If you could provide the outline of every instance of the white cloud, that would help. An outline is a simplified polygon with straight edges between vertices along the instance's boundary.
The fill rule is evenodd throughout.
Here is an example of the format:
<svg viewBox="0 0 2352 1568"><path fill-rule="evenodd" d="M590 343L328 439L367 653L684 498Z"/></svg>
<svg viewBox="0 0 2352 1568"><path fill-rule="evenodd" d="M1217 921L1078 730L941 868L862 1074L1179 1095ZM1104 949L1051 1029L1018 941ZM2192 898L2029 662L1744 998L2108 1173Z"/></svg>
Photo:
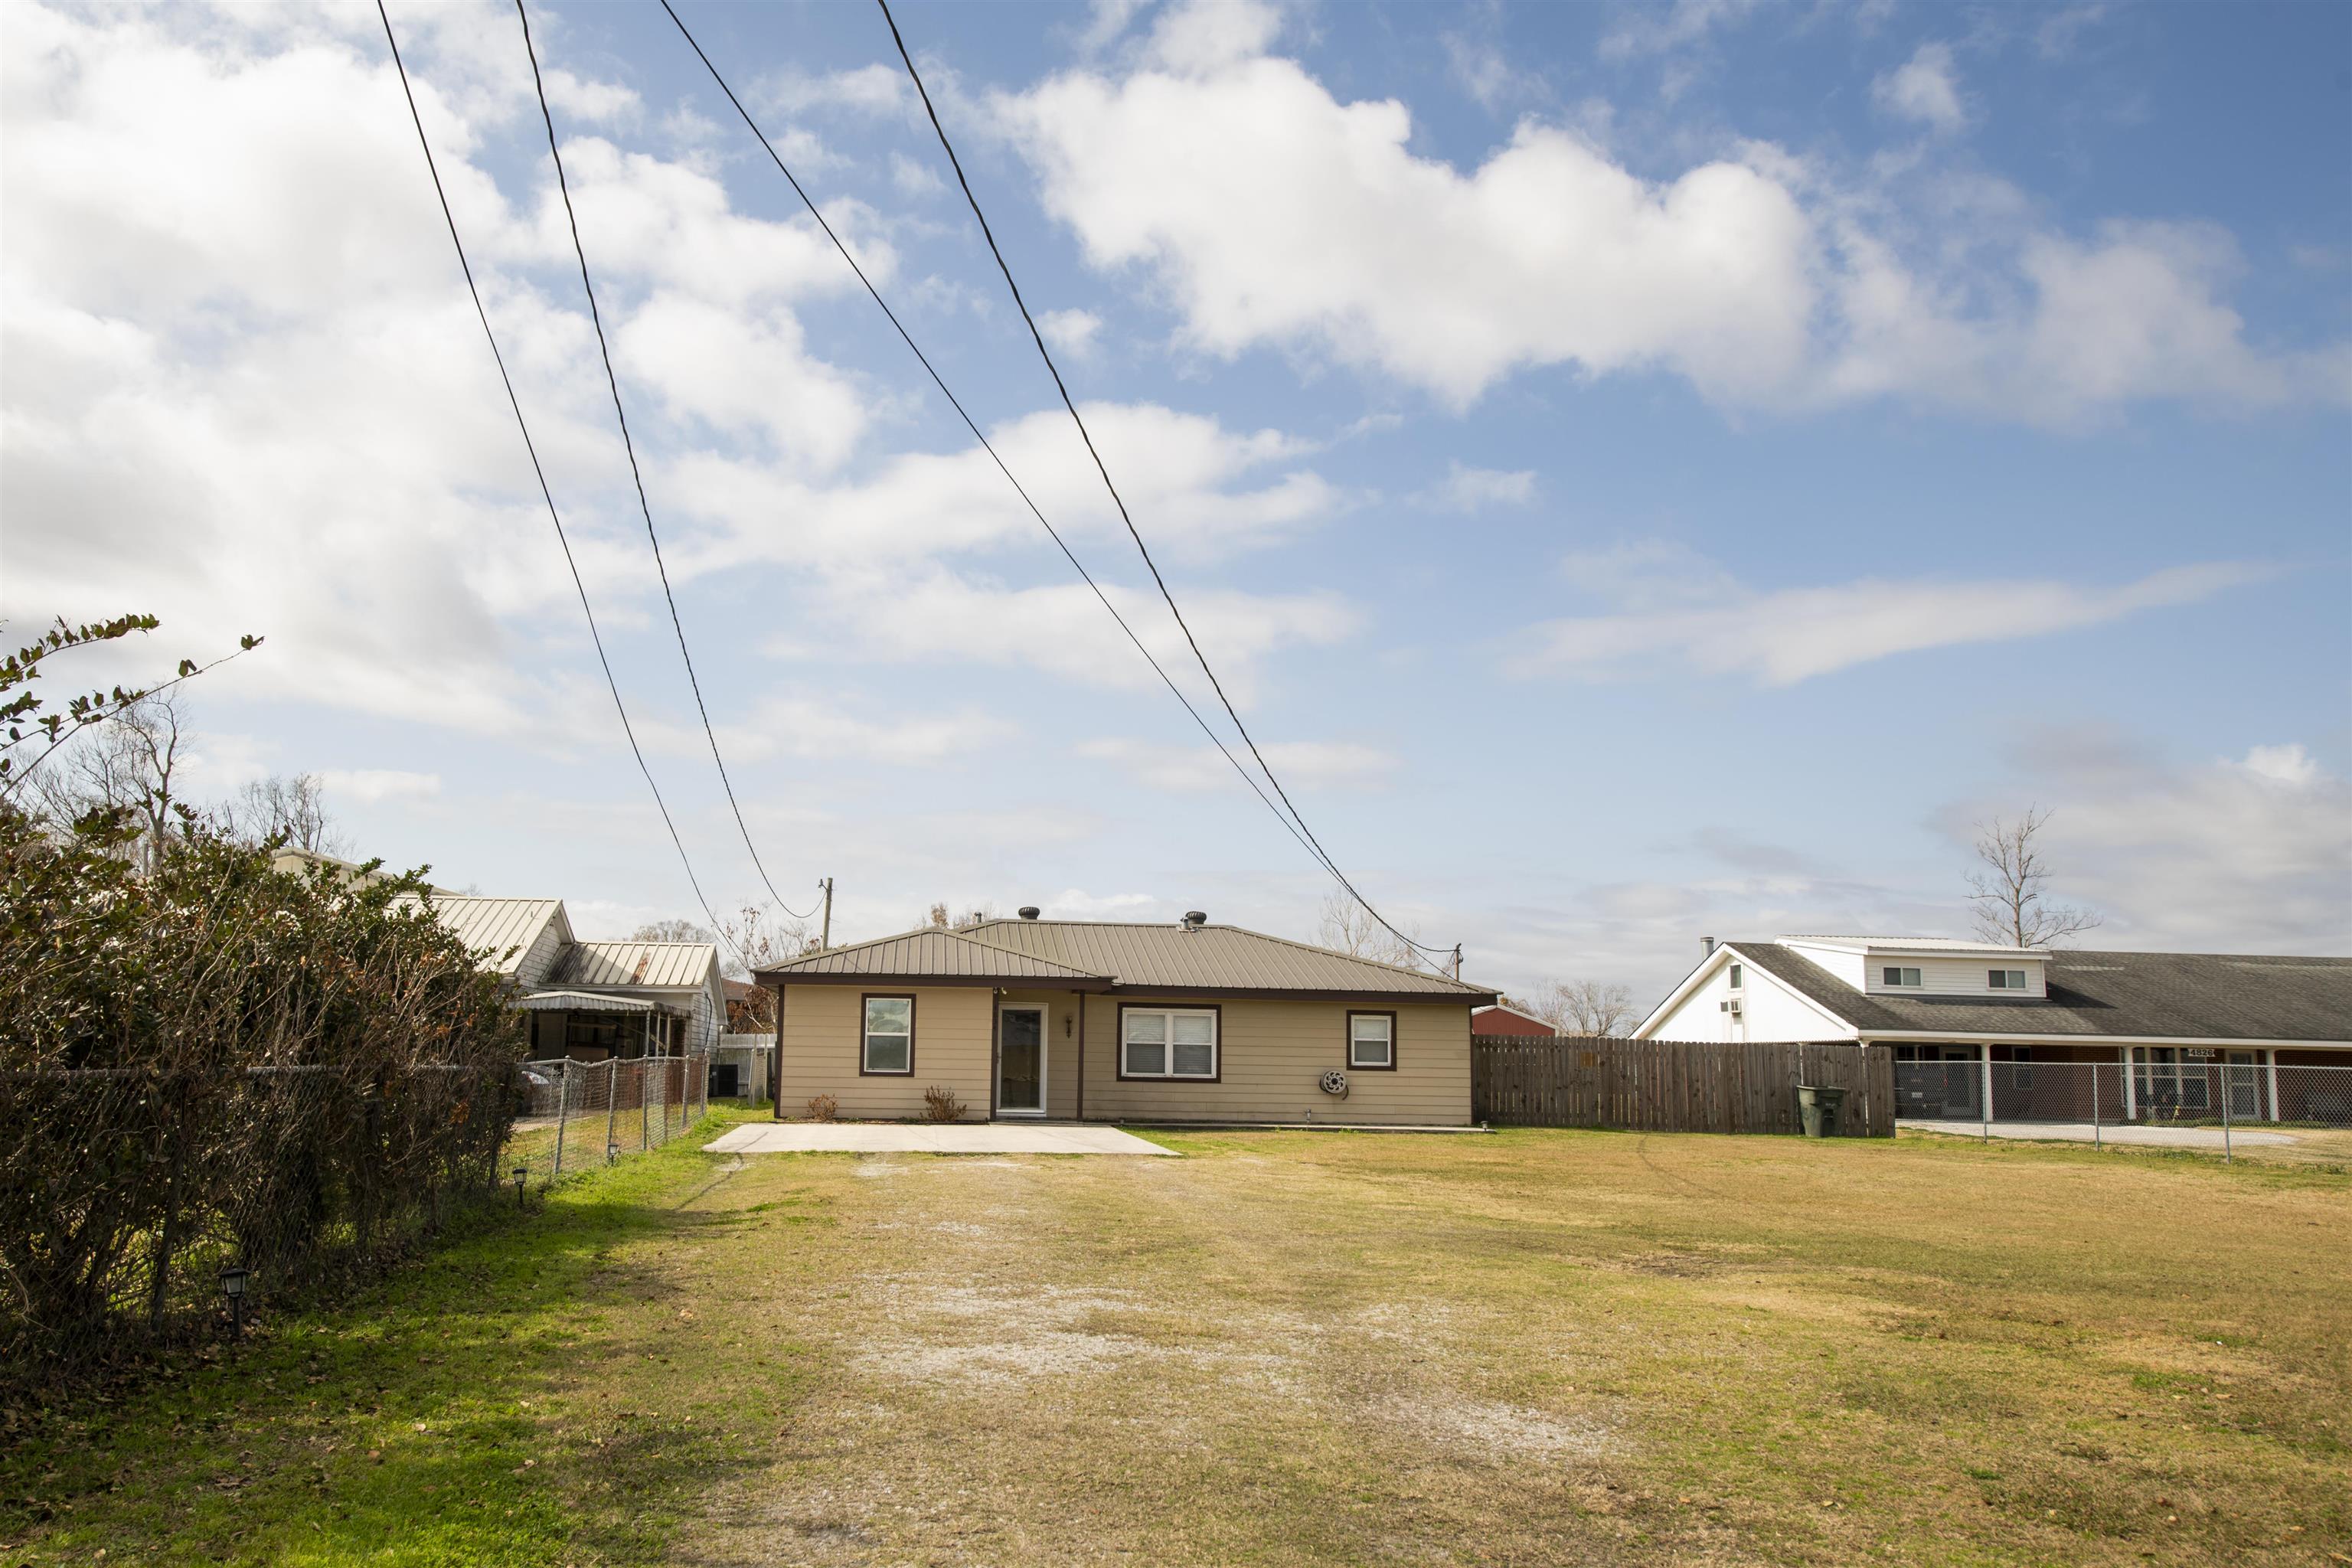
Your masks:
<svg viewBox="0 0 2352 1568"><path fill-rule="evenodd" d="M761 96L772 106L791 111L837 107L876 115L897 114L914 106L914 96L902 70L895 66L877 62L865 66L816 77L785 75L762 84Z"/></svg>
<svg viewBox="0 0 2352 1568"><path fill-rule="evenodd" d="M749 762L780 754L807 759L847 759L898 763L929 763L995 742L1013 732L1012 726L990 714L970 710L947 715L916 715L892 718L868 717L807 698L775 698L758 702L744 721L722 725L724 752ZM887 711L877 703L874 711Z"/></svg>
<svg viewBox="0 0 2352 1568"><path fill-rule="evenodd" d="M331 798L349 798L369 805L389 800L426 799L439 795L442 783L438 773L389 769L330 770L320 773L321 785Z"/></svg>
<svg viewBox="0 0 2352 1568"><path fill-rule="evenodd" d="M1412 152L1416 127L1400 100L1342 102L1296 61L1265 53L1279 26L1265 8L1202 5L1171 9L1132 68L1079 68L990 102L996 121L1036 170L1043 201L1098 269L1147 268L1181 317L1183 342L1227 359L1261 347L1312 352L1421 387L1461 407L1514 372L1559 364L1593 375L1664 370L1724 404L1790 410L1883 396L2063 426L2137 400L2168 399L2230 408L2352 397L2352 350L2275 351L2252 342L2225 290L2236 262L2227 237L2194 226L2110 223L2087 238L2037 226L2032 205L1997 181L1974 184L2012 197L2004 210L1937 208L1969 182L1881 174L1856 184L1775 146L1750 142L1661 180L1638 176L1571 126L1523 118L1507 142L1468 171ZM1899 111L1955 126L1966 112L1941 46L1929 46L1885 88ZM1694 37L1737 8L1692 5L1670 14L1672 37Z"/></svg>
<svg viewBox="0 0 2352 1568"><path fill-rule="evenodd" d="M1103 324L1100 317L1092 311L1077 309L1048 311L1038 318L1039 330L1052 346L1074 356L1082 356L1091 349Z"/></svg>
<svg viewBox="0 0 2352 1568"><path fill-rule="evenodd" d="M1420 494L1423 504L1443 510L1467 513L1496 505L1519 506L1533 501L1537 478L1532 470L1498 470L1470 467L1454 460L1450 463L1446 479Z"/></svg>
<svg viewBox="0 0 2352 1568"><path fill-rule="evenodd" d="M1076 683L1118 689L1159 689L1160 680L1087 586L1076 582L1013 589L934 568L912 575L903 572L835 574L810 605L810 616L825 628L824 645L833 656L890 661L951 659L966 665L1024 665ZM1360 631L1364 616L1345 601L1328 594L1279 595L1196 589L1176 584L1187 621L1209 650L1227 693L1244 707L1254 700L1265 658L1288 647L1330 646ZM1215 706L1192 654L1156 593L1105 583L1106 595L1167 673L1206 712ZM795 648L790 643L771 647L772 654L789 660Z"/></svg>
<svg viewBox="0 0 2352 1568"><path fill-rule="evenodd" d="M1893 655L1933 648L2039 637L2109 622L2143 610L2192 603L2269 574L2263 568L2226 562L2170 568L2114 588L2088 588L2046 580L1864 580L1824 587L1754 590L1739 585L1709 563L1661 552L1637 550L1572 558L1566 563L1570 578L1618 604L1615 613L1556 619L1532 628L1541 646L1510 661L1515 674L1561 673L1600 679L1675 667L1702 676L1738 676L1766 686L1784 686Z"/></svg>
<svg viewBox="0 0 2352 1568"><path fill-rule="evenodd" d="M1162 744L1125 738L1101 738L1082 742L1076 750L1081 756L1114 764L1150 787L1178 793L1202 793L1243 786L1229 760L1213 747ZM1401 764L1395 754L1356 742L1286 742L1263 744L1260 749L1286 789L1318 790L1377 788L1387 784ZM1248 767L1248 760L1238 742L1233 742L1234 753Z"/></svg>
<svg viewBox="0 0 2352 1568"><path fill-rule="evenodd" d="M903 195L920 198L939 195L946 189L942 177L927 165L894 150L889 157L893 186Z"/></svg>
<svg viewBox="0 0 2352 1568"><path fill-rule="evenodd" d="M1259 342L1307 342L1465 402L1518 364L1574 362L1594 372L1668 363L1718 395L1757 395L1793 375L1803 353L1813 289L1806 274L1807 222L1786 189L1740 163L1711 163L1662 186L1642 182L1570 134L1525 121L1509 144L1469 177L1407 152L1411 118L1400 102L1339 104L1292 61L1262 58L1223 61L1213 55L1181 76L1145 71L1118 83L1084 73L1065 74L997 107L1044 174L1045 205L1073 227L1097 267L1150 264L1186 314L1186 335L1204 350L1229 357Z"/></svg>
<svg viewBox="0 0 2352 1568"><path fill-rule="evenodd" d="M1885 111L1946 133L1959 129L1968 118L1958 84L1952 48L1943 41L1923 43L1906 64L1873 80L1873 100Z"/></svg>
<svg viewBox="0 0 2352 1568"><path fill-rule="evenodd" d="M508 736L520 745L572 745L590 671L570 584L457 269L390 62L357 16L273 10L64 13L9 6L0 157L10 219L0 236L7 458L0 479L7 516L12 615L89 614L99 598L158 614L178 655L211 656L252 631L268 643L205 685L226 695L285 695ZM855 282L810 228L742 216L708 174L587 137L567 142L583 229L625 357L678 414L767 437L786 460L835 462L864 417L854 388L802 350L789 300ZM519 36L495 34L518 68L480 69L446 37L470 38L495 12L453 7L419 16L412 53L417 94L487 303L572 531L572 549L608 631L639 621L651 582L551 178L534 175L533 201L511 205L485 171L483 127L507 116L531 144ZM635 323L637 309L708 350L701 384Z"/></svg>
<svg viewBox="0 0 2352 1568"><path fill-rule="evenodd" d="M2084 945L2158 951L2343 952L2352 942L2352 784L2321 767L2299 744L2256 745L2242 759L2177 766L2093 736L2043 737L2022 759L2032 797L2053 812L2046 849L2056 873L2053 889L2064 901L2089 905L2105 917ZM2015 801L1981 800L1956 805L1944 814L1945 827L1957 845L1969 841L1968 826L1997 810L2014 814Z"/></svg>
<svg viewBox="0 0 2352 1568"><path fill-rule="evenodd" d="M1050 545L1034 519L984 451L974 446L948 454L901 454L859 482L817 489L769 465L710 451L681 458L669 486L677 506L699 515L726 534L698 564L704 570L757 560L857 567L946 552ZM1080 408L1132 511L1164 560L1198 563L1292 537L1337 515L1347 499L1311 469L1279 470L1306 452L1305 443L1276 430L1228 431L1214 420L1155 405L1087 403ZM1108 565L1131 557L1124 530L1066 412L1056 407L1013 419L990 431L990 440L1055 529L1073 542L1101 539L1118 547Z"/></svg>
<svg viewBox="0 0 2352 1568"><path fill-rule="evenodd" d="M1599 50L1604 58L1619 59L1673 51L1702 41L1716 28L1743 20L1756 6L1758 0L1675 0L1670 7L1632 6L1603 37Z"/></svg>

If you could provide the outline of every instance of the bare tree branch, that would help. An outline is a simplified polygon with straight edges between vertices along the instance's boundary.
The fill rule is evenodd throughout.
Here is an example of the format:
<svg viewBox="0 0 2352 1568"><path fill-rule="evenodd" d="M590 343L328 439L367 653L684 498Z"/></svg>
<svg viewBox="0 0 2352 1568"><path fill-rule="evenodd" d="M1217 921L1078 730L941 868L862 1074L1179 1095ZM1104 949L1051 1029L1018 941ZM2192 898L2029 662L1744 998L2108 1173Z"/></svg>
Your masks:
<svg viewBox="0 0 2352 1568"><path fill-rule="evenodd" d="M2049 902L2045 891L2052 874L2036 841L2053 814L2031 805L2013 822L1998 816L1979 825L1975 852L1980 867L1968 875L1972 916L1978 934L1987 942L2025 948L2058 946L2101 923L2101 917L2087 909Z"/></svg>
<svg viewBox="0 0 2352 1568"><path fill-rule="evenodd" d="M1525 1010L1552 1025L1564 1035L1622 1038L1640 1019L1630 987L1622 984L1551 980L1538 989L1525 1005Z"/></svg>

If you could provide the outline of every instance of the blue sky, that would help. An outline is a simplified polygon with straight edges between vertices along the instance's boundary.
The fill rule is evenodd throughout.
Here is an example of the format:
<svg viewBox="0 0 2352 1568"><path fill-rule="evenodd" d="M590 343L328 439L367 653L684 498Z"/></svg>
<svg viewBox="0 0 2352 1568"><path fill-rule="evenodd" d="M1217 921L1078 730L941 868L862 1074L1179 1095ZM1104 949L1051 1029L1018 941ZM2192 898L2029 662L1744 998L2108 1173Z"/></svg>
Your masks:
<svg viewBox="0 0 2352 1568"><path fill-rule="evenodd" d="M1660 994L1709 934L1862 929L1959 934L1971 822L2042 805L2063 897L2101 909L2106 946L2342 952L2352 940L2352 14L2338 6L1787 6L1694 0L1672 6L919 5L898 14L1003 242L1181 601L1318 834L1385 912L1503 986L1588 977ZM201 788L317 770L353 847L483 891L562 895L585 930L611 933L695 905L625 750L453 261L371 9L81 10L7 10L1 605L11 628L138 607L165 617L150 662L269 638L195 692ZM1184 910L1309 937L1327 886L1110 626L926 382L654 5L534 11L582 222L690 641L764 859L789 899L835 875L837 937L897 930L934 901L1159 920ZM759 891L703 748L620 456L510 9L394 5L436 150L642 734L711 900L730 907ZM874 10L853 5L680 8L1015 469L1159 650L1177 646L957 195Z"/></svg>

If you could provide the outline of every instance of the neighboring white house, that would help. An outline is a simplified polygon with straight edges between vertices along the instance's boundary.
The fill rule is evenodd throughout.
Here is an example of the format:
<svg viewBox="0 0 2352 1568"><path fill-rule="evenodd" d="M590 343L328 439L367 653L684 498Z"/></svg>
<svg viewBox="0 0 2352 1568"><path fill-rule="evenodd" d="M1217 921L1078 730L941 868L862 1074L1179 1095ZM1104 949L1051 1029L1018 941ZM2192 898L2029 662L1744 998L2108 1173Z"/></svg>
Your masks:
<svg viewBox="0 0 2352 1568"><path fill-rule="evenodd" d="M2141 1115L2153 1104L2187 1115L2218 1108L2217 1095L2244 1118L2339 1118L2352 1091L2352 958L2062 951L1924 938L1800 935L1760 941L1706 942L1703 960L1634 1031L1633 1038L1703 1042L1850 1042L1892 1047L1904 1115L2066 1120ZM2034 1079L2035 1064L2061 1068Z"/></svg>
<svg viewBox="0 0 2352 1568"><path fill-rule="evenodd" d="M429 897L434 914L514 988L516 1005L532 1014L532 1058L588 1060L716 1050L725 1021L725 1004L717 947L706 942L582 942L575 938L562 900L471 897L436 892Z"/></svg>

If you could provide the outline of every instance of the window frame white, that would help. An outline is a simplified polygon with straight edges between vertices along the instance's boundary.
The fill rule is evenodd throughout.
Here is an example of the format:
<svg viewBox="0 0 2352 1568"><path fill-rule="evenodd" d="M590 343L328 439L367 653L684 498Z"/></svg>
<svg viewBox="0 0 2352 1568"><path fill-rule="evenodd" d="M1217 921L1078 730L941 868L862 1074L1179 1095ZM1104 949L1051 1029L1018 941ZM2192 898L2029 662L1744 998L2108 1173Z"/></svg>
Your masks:
<svg viewBox="0 0 2352 1568"><path fill-rule="evenodd" d="M1881 965L1881 988L1894 990L1912 990L1924 989L1923 969L1919 966Z"/></svg>
<svg viewBox="0 0 2352 1568"><path fill-rule="evenodd" d="M1221 1082L1223 1063L1222 1007L1209 1003L1161 1005L1121 1002L1118 1011L1118 1039L1116 1043L1115 1075L1118 1081L1161 1082L1205 1084ZM1175 1019L1180 1016L1202 1016L1210 1020L1210 1072L1204 1074L1176 1072ZM1162 1049L1163 1070L1157 1072L1129 1071L1129 1017L1133 1015L1160 1016L1164 1021Z"/></svg>
<svg viewBox="0 0 2352 1568"><path fill-rule="evenodd" d="M860 1042L859 1076L912 1077L915 1073L917 996L908 993L877 993L860 994ZM907 1004L907 1026L903 1037L906 1042L906 1065L903 1068L877 1068L871 1067L871 1045L877 1033L872 1027L871 1004L877 1001L903 1002ZM894 1039L899 1037L897 1031L878 1031L881 1037Z"/></svg>
<svg viewBox="0 0 2352 1568"><path fill-rule="evenodd" d="M1353 1071L1397 1071L1399 1054L1399 1016L1393 1010L1355 1009L1346 1013L1346 1054L1348 1069ZM1367 1018L1384 1020L1387 1026L1387 1060L1379 1062L1367 1062L1357 1060L1356 1020Z"/></svg>

